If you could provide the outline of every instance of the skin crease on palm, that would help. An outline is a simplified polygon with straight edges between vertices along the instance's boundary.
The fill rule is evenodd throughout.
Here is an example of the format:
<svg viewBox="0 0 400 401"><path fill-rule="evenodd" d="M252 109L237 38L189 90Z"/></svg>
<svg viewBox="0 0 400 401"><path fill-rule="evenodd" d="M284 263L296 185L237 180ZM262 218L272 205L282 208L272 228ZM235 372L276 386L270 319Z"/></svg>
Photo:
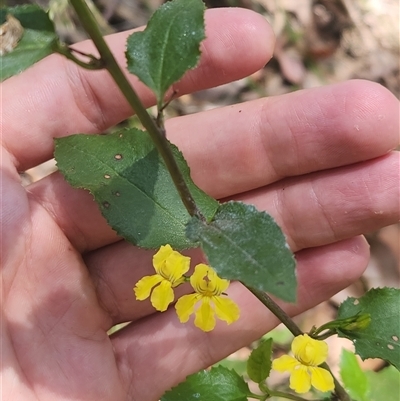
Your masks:
<svg viewBox="0 0 400 401"><path fill-rule="evenodd" d="M152 274L152 252L138 249L120 240L104 221L89 194L72 188L56 173L26 188L22 188L18 173L52 157L54 138L81 132L97 133L133 114L106 72L87 72L58 56L51 56L19 75L2 83L1 268L2 289L1 308L2 399L15 401L106 400L156 401L169 388L190 374L208 366L272 329L278 322L253 296L237 283L230 285L229 294L241 307L241 319L229 327L221 321L213 332L205 333L195 328L192 321L184 325L180 324L173 309L161 314L155 313L148 301L134 301L132 286L143 275ZM396 98L380 85L364 81L353 81L245 103L167 121L168 135L182 150L192 170L194 181L209 194L217 198L243 200L271 213L281 226L297 259L299 286L297 305L282 305L292 316L313 307L348 285L361 275L369 259L368 245L360 235L399 221L399 156L393 150L398 144L399 104ZM204 43L200 66L187 74L175 88L180 95L245 77L263 67L272 55L274 44L273 32L262 17L247 10L223 9L206 12L207 39ZM109 37L108 41L122 65L127 32ZM146 88L130 76L146 106L155 101ZM110 338L106 332L112 325L124 321L133 321L129 326ZM91 45L87 42L77 45L82 50L91 51ZM198 253L193 253L193 263L202 259Z"/></svg>

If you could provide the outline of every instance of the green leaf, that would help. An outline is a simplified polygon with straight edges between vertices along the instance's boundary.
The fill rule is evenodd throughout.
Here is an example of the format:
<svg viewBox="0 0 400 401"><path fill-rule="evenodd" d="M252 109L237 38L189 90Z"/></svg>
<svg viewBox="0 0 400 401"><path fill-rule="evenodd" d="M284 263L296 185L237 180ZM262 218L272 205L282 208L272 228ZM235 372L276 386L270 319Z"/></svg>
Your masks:
<svg viewBox="0 0 400 401"><path fill-rule="evenodd" d="M202 371L187 377L186 381L169 391L161 398L161 401L247 401L248 397L252 395L246 382L236 372L220 366L214 367L209 371Z"/></svg>
<svg viewBox="0 0 400 401"><path fill-rule="evenodd" d="M380 358L385 360L392 364L398 369L400 369L400 290L392 288L377 288L369 290L363 297L357 299L353 298L349 298L339 306L338 318L346 318L356 315L357 313L370 314L371 322L369 327L347 331L342 329L338 329L339 336L347 338L353 341L356 353L360 355L362 359L371 358Z"/></svg>
<svg viewBox="0 0 400 401"><path fill-rule="evenodd" d="M378 372L370 371L365 372L370 385L369 401L399 401L400 397L400 372L393 367L390 366Z"/></svg>
<svg viewBox="0 0 400 401"><path fill-rule="evenodd" d="M273 343L271 337L269 339L260 343L258 347L253 350L247 362L247 372L250 379L258 384L264 382L270 374L271 367L272 345Z"/></svg>
<svg viewBox="0 0 400 401"><path fill-rule="evenodd" d="M171 85L181 79L186 71L193 68L197 65L200 55L200 43L205 38L204 27L204 3L200 0L174 0L164 4L154 13L144 31L134 33L128 38L126 55L128 64L128 70L134 74L156 94L158 106L162 104L165 93Z"/></svg>
<svg viewBox="0 0 400 401"><path fill-rule="evenodd" d="M108 135L75 135L55 140L56 145L55 152L58 167L70 184L75 187L88 189L93 195L108 223L118 234L136 245L147 248L156 248L168 242L174 249L183 249L194 245L185 237L185 226L190 217L181 200L165 165L146 132L133 128ZM189 169L181 153L175 146L170 145L187 184L199 208L206 217L211 218L217 209L218 203L202 191L191 181Z"/></svg>
<svg viewBox="0 0 400 401"><path fill-rule="evenodd" d="M193 241L199 242L208 259L209 264L223 277L232 280L239 280L250 286L263 291L269 292L286 301L293 302L296 298L295 261L282 232L271 216L264 212L258 212L254 206L232 201L220 205L211 222L204 222L194 217L189 223L187 229L187 237Z"/></svg>
<svg viewBox="0 0 400 401"><path fill-rule="evenodd" d="M0 24L5 23L7 14L13 15L21 24L24 30L22 38L14 49L10 52L0 57L1 73L1 80L4 80L23 71L35 63L56 51L58 40L53 24L45 10L35 5L23 5L12 8L7 7L0 9Z"/></svg>
<svg viewBox="0 0 400 401"><path fill-rule="evenodd" d="M369 385L367 377L365 373L361 368L354 353L353 353L344 349L342 351L340 365L340 374L344 385L350 396L356 401L369 401Z"/></svg>

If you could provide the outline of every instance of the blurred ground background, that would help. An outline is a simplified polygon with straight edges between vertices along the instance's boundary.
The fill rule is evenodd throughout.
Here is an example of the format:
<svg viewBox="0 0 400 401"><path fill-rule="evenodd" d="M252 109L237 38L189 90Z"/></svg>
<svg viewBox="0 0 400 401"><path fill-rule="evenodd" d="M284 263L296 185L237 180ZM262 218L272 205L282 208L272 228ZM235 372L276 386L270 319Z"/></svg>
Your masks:
<svg viewBox="0 0 400 401"><path fill-rule="evenodd" d="M225 7L230 6L250 8L262 14L271 24L277 37L277 44L274 57L269 64L249 77L227 85L185 96L173 101L167 112L168 116L182 115L266 96L273 96L304 88L309 88L354 78L362 78L381 83L400 99L399 42L399 0L206 0L207 7ZM395 225L367 234L371 247L371 258L367 271L359 281L324 303L297 318L297 322L306 332L314 325L319 325L334 319L338 304L348 296L360 296L371 287L390 286L400 287L400 256L399 225ZM151 14L164 1L158 0L88 0L105 34L137 27L145 24ZM39 0L40 4L48 7L63 41L73 43L86 38L84 32L80 29L66 0ZM351 345L345 340L330 337L330 364L334 371L338 370L340 350L344 347L351 349ZM245 368L244 362L252 348L250 344L227 359L224 364L236 367L241 374ZM50 162L24 173L24 179L26 183L39 179L54 170L54 163ZM279 328L272 333L279 343L278 352L287 351L292 337L283 328ZM368 370L379 370L385 367L383 361L367 360L361 366ZM392 388L390 397L379 399L381 401L400 400L400 383L396 388ZM282 376L276 377L272 375L271 380L277 384L281 382Z"/></svg>

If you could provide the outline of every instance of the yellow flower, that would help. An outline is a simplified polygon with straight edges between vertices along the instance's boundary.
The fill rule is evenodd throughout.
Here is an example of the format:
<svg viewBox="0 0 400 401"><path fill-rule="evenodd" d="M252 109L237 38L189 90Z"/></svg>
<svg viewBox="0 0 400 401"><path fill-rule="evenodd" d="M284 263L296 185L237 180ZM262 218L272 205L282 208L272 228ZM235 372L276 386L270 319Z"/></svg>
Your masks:
<svg viewBox="0 0 400 401"><path fill-rule="evenodd" d="M309 391L312 386L323 392L332 391L334 388L333 378L330 372L318 366L325 361L328 353L328 347L325 342L313 339L306 334L295 337L291 347L294 357L287 355L281 357L274 360L272 364L272 368L280 372L290 371L290 388L299 393L305 393Z"/></svg>
<svg viewBox="0 0 400 401"><path fill-rule="evenodd" d="M216 323L214 314L216 314L218 318L230 324L238 319L240 314L238 306L231 300L220 295L229 287L229 281L220 278L210 266L204 264L200 264L195 267L194 274L190 277L190 282L196 293L182 296L177 302L175 306L179 320L183 323L187 322L191 314L195 313L195 320L194 324L199 328L206 332L213 330ZM195 306L200 303L196 311Z"/></svg>
<svg viewBox="0 0 400 401"><path fill-rule="evenodd" d="M168 308L169 304L173 302L174 296L173 288L183 283L185 280L184 274L189 270L190 262L190 258L182 255L178 252L173 250L169 244L160 247L159 251L153 256L153 265L157 274L144 277L136 283L134 290L137 301L147 299L151 295L151 302L154 308L159 311L164 311Z"/></svg>

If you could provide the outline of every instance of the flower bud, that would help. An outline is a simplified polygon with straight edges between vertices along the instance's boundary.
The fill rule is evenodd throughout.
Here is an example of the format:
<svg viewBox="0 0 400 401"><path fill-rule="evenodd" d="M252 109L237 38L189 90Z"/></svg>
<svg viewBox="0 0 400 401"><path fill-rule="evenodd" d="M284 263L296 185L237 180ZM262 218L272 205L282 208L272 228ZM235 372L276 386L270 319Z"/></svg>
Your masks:
<svg viewBox="0 0 400 401"><path fill-rule="evenodd" d="M370 314L366 313L362 313L347 319L344 319L341 325L340 324L340 329L344 331L357 331L366 329L370 324L371 322L371 318Z"/></svg>

